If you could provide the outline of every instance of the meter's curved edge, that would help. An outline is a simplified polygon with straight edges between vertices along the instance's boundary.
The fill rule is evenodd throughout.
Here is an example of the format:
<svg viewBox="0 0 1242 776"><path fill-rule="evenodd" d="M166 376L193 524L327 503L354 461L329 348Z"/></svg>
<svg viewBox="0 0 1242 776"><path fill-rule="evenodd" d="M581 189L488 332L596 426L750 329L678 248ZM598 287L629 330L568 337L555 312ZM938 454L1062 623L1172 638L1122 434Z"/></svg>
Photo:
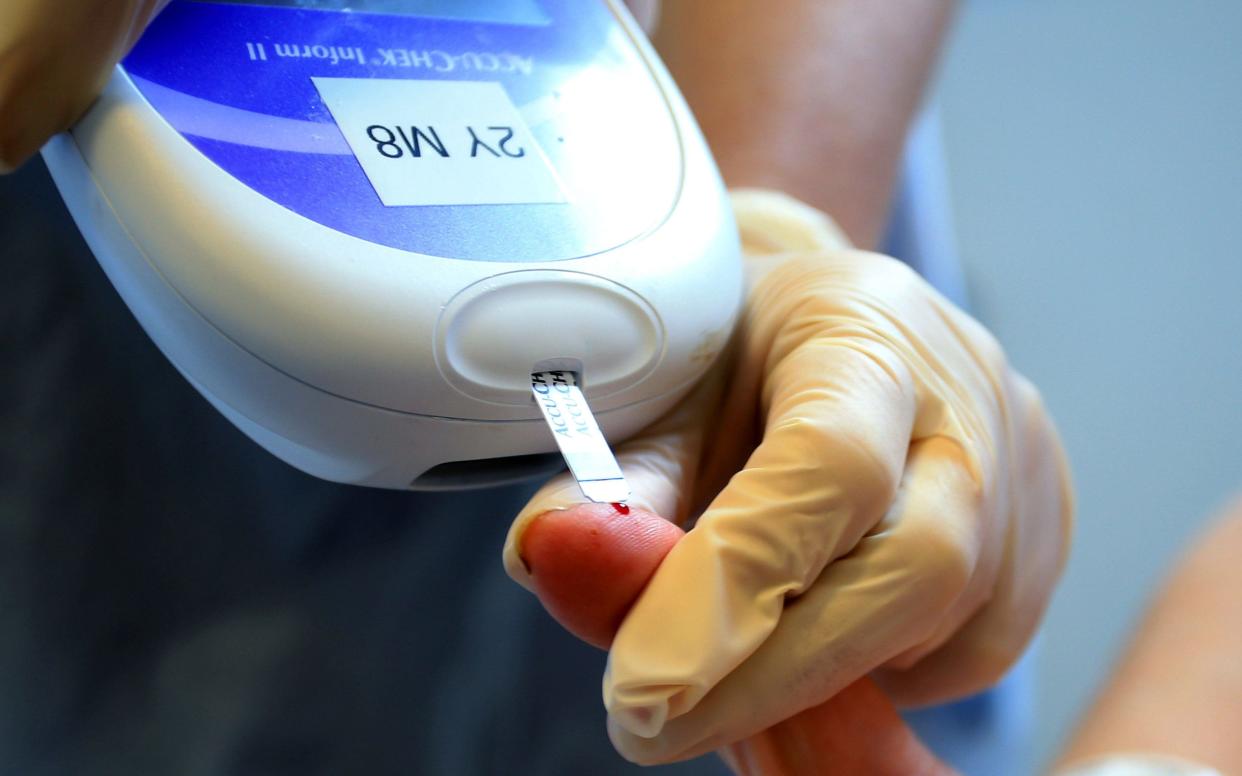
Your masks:
<svg viewBox="0 0 1242 776"><path fill-rule="evenodd" d="M105 272L147 332L174 366L219 410L257 443L292 465L316 477L339 482L400 489L438 484L419 479L431 469L464 462L554 453L555 445L532 403L464 388L436 362L439 316L464 289L481 284L506 285L495 278L541 272L611 281L608 255L545 263L468 262L419 256L422 276L439 297L408 330L410 349L423 351L419 379L409 385L444 392L452 412L420 412L383 406L328 390L264 359L191 302L168 278L149 250L151 245L174 246L180 262L212 261L220 247L212 234L156 234L163 224L185 224L187 208L222 208L220 200L200 195L247 197L246 209L269 209L276 219L301 219L195 156L183 169L160 161L162 152L189 143L143 105L142 97L119 69L94 108L72 132L57 136L44 149L45 160L74 217ZM639 270L625 285L667 333L652 364L630 384L602 391L589 369L582 377L602 430L615 444L659 418L689 391L727 341L742 297L740 253L726 195L697 126L662 66L639 34L635 41L664 92L678 125L684 165L682 191L669 217L653 232L624 247ZM337 239L339 233L302 218L299 248L316 238ZM512 379L524 383L539 360L574 360L579 354L551 347ZM509 478L503 466L480 478L462 478L457 484L488 484ZM672 250L679 259L678 278L660 277L657 271ZM477 275L467 282L460 279L464 265ZM203 176L213 177L220 186L198 185ZM447 266L453 267L454 281L442 281ZM267 247L282 236L264 235Z"/></svg>

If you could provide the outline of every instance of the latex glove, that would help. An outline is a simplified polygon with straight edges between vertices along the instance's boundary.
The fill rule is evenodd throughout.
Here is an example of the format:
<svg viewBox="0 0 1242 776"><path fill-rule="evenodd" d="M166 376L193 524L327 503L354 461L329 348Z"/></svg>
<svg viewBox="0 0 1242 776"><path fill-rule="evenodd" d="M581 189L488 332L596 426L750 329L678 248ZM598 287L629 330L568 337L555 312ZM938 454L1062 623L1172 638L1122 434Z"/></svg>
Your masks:
<svg viewBox="0 0 1242 776"><path fill-rule="evenodd" d="M523 557L533 570L532 580L543 602L579 632L593 634L605 643L611 640L621 618L669 551L684 536L680 528L654 514L634 507L621 517L608 505L593 505L551 513L531 522L523 537ZM834 776L944 776L955 772L925 747L899 717L891 701L868 679L860 679L826 701L719 752L738 776L800 776L830 773Z"/></svg>
<svg viewBox="0 0 1242 776"><path fill-rule="evenodd" d="M168 0L72 0L64 3L47 0L3 0L0 4L0 173L13 170L55 133L67 128L88 108L110 76L114 65L129 51L155 14L167 4Z"/></svg>
<svg viewBox="0 0 1242 776"><path fill-rule="evenodd" d="M652 429L617 449L637 505L679 522L707 507L687 535L670 551L637 601L624 607L603 683L611 737L621 754L642 764L687 758L745 739L826 700L868 672L900 704L923 704L955 698L989 687L1019 657L1037 626L1066 556L1071 524L1071 494L1061 445L1034 388L1009 367L990 334L896 260L848 249L827 217L777 193L741 192L733 199L753 278L730 365ZM571 479L560 477L541 489L513 523L503 556L512 577L538 593L538 568L532 577L519 554L526 528L546 511L569 509L583 501ZM560 612L563 622L590 640L598 639Z"/></svg>

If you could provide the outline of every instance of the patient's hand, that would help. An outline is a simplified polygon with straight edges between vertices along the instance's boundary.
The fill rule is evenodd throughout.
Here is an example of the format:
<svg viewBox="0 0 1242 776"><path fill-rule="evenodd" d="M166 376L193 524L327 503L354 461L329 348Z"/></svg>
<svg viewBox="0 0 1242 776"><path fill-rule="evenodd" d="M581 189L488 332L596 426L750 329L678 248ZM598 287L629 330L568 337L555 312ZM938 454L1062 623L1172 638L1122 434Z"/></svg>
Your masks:
<svg viewBox="0 0 1242 776"><path fill-rule="evenodd" d="M573 634L605 649L625 615L665 555L684 534L680 528L654 514L635 508L623 514L611 506L591 504L538 517L524 532L521 553L530 570L533 589L550 613ZM722 749L719 753L735 772L747 776L787 776L828 773L838 776L913 776L953 773L927 750L898 716L892 702L866 677L854 683L824 703L804 711L756 735Z"/></svg>

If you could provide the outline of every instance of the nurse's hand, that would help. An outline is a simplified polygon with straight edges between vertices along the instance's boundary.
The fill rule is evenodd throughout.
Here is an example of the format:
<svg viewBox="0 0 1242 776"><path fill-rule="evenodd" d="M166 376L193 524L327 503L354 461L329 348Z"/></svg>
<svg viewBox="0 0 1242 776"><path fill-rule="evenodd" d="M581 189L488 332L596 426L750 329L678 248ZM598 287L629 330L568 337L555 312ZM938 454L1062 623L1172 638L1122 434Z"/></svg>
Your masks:
<svg viewBox="0 0 1242 776"><path fill-rule="evenodd" d="M154 16L169 0L70 0L62 3L49 0L3 0L0 4L0 173L12 171L54 134L69 127L88 108L110 76L112 67L129 51Z"/></svg>
<svg viewBox="0 0 1242 776"><path fill-rule="evenodd" d="M634 494L632 504L693 528L669 552L640 596L611 614L620 627L612 644L603 688L612 739L623 755L642 764L676 760L727 747L823 703L868 674L899 704L918 705L960 697L991 685L1019 657L1037 626L1066 557L1071 525L1071 493L1062 448L1033 386L1009 367L997 343L986 331L895 260L847 249L827 217L781 195L743 191L734 201L753 279L731 361L671 415L617 450ZM552 509L571 522L586 509L573 481L563 476L547 484L515 520L505 550L505 565L514 578L539 594L539 564L529 572L520 555L526 531ZM541 599L572 630L597 644L607 634L590 630L545 593Z"/></svg>
<svg viewBox="0 0 1242 776"><path fill-rule="evenodd" d="M635 507L622 516L609 505L592 505L547 514L530 524L522 539L523 557L532 570L531 580L542 602L576 633L604 647L612 640L619 621L666 555L683 535L682 530L660 517ZM900 718L890 700L868 679L859 679L827 701L719 751L738 776L797 776L830 773L836 776L936 776L953 772L922 745Z"/></svg>

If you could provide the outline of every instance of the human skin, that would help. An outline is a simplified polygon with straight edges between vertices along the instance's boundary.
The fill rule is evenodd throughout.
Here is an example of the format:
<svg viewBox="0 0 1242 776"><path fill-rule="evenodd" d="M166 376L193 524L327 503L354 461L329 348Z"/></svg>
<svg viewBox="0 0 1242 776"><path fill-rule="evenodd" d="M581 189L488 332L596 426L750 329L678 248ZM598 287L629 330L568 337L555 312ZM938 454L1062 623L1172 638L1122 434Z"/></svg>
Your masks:
<svg viewBox="0 0 1242 776"><path fill-rule="evenodd" d="M1126 653L1061 757L1061 765L1070 765L1117 752L1146 752L1177 756L1214 767L1224 774L1242 773L1242 607L1242 501L1238 500L1182 557L1155 598Z"/></svg>
<svg viewBox="0 0 1242 776"><path fill-rule="evenodd" d="M728 185L781 190L831 215L858 248L875 248L883 228L907 131L930 77L955 6L950 0L780 0L758 3L747 0L679 0L662 4L655 13L653 42L695 114Z"/></svg>
<svg viewBox="0 0 1242 776"><path fill-rule="evenodd" d="M546 513L535 520L523 534L521 552L537 594L550 613L572 634L606 649L625 614L669 550L684 535L681 529L661 517L636 507L623 514L610 505L588 504L564 511ZM739 776L800 776L804 774L832 773L837 776L935 776L954 772L935 758L903 723L892 703L870 679L858 680L828 701L795 715L757 735L729 746L719 754Z"/></svg>

